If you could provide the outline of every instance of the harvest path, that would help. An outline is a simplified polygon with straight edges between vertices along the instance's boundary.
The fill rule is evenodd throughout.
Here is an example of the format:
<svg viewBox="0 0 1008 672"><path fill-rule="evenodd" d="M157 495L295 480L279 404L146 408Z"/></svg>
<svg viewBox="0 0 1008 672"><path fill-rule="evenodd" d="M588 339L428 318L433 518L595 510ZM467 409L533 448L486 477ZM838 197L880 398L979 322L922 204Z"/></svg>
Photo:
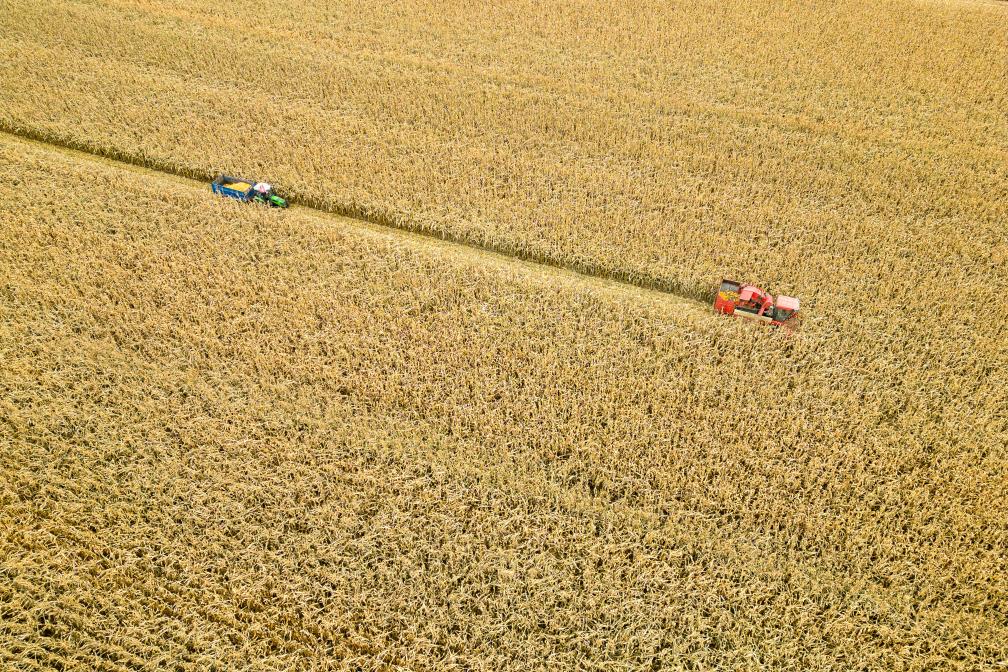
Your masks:
<svg viewBox="0 0 1008 672"><path fill-rule="evenodd" d="M411 244L432 246L458 254L479 255L482 261L500 265L517 265L552 281L564 278L570 281L581 282L619 294L634 296L637 300L668 303L669 307L712 315L707 308L710 298L674 292L666 288L586 271L548 259L513 253L476 244L463 238L410 226L405 222L383 217L369 216L362 213L322 208L291 198L291 207L311 216L337 222L342 225L366 228L382 235L407 239ZM0 121L0 132L8 141L39 146L89 161L105 163L124 170L176 180L191 188L206 189L209 197L208 183L213 177L159 161L136 156L120 155L116 151L48 137L31 129L12 129Z"/></svg>

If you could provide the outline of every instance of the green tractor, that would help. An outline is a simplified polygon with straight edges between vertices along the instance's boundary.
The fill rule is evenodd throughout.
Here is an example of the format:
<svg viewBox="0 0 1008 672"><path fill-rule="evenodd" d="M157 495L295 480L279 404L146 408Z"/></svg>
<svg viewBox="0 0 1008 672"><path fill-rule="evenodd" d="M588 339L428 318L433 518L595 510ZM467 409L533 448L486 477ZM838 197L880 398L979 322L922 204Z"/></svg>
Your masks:
<svg viewBox="0 0 1008 672"><path fill-rule="evenodd" d="M274 193L270 184L265 182L255 182L246 179L223 175L218 175L211 185L213 193L247 202L259 203L273 207L288 208L288 202Z"/></svg>

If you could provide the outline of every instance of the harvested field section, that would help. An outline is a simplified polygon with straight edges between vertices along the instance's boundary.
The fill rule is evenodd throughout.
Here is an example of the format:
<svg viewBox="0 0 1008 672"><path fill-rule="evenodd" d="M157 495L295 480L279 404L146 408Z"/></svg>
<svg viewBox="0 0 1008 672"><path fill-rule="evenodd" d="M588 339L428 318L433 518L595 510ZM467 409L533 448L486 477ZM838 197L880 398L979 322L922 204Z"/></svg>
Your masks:
<svg viewBox="0 0 1008 672"><path fill-rule="evenodd" d="M107 2L51 3L16 0L0 18L0 51L11 72L0 83L0 124L79 141L138 160L157 160L184 169L266 175L304 202L382 214L416 228L445 232L489 247L699 296L727 273L807 296L823 277L843 278L849 291L814 293L817 315L887 314L875 296L937 290L931 270L948 265L974 282L1004 239L1008 88L1002 65L1008 57L1008 14L998 3L835 3L725 2L635 3L633 8L586 2L560 10L526 2L485 3L342 3L336 8L291 0L271 9L270 21L250 23L244 11L190 2ZM896 257L914 260L899 273L879 273Z"/></svg>
<svg viewBox="0 0 1008 672"><path fill-rule="evenodd" d="M122 669L153 663L188 669L276 668L330 664L368 668L548 669L592 663L615 670L699 665L729 668L831 669L993 665L1007 656L1005 621L1005 457L994 441L1003 431L1004 390L981 380L955 418L923 415L943 392L918 386L925 362L909 373L863 359L864 369L830 359L839 347L834 332L813 329L797 340L716 318L671 298L637 293L574 277L544 280L536 268L297 210L280 213L215 199L206 188L0 139L0 433L3 463L0 556L0 660L5 664ZM993 358L1001 345L977 343L977 357Z"/></svg>

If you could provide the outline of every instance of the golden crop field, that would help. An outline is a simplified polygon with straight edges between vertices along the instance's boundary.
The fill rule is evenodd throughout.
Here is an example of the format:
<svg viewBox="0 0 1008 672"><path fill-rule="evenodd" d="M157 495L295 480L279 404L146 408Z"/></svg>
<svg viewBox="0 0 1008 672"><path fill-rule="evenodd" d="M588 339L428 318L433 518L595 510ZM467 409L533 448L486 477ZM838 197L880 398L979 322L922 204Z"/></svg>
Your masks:
<svg viewBox="0 0 1008 672"><path fill-rule="evenodd" d="M7 1L0 19L0 488L0 667L18 669L714 669L873 670L998 669L1008 662L1008 319L999 308L1008 273L1008 7L998 2L871 2L493 3L198 3L191 0ZM795 337L715 315L706 301L722 275L801 297L805 324ZM268 180L302 207L274 211L213 197L207 179L218 172Z"/></svg>
<svg viewBox="0 0 1008 672"><path fill-rule="evenodd" d="M9 67L0 85L0 123L196 174L264 174L303 201L390 218L409 226L441 231L502 250L702 295L726 273L798 293L824 276L858 277L865 292L847 301L842 292L817 292L816 300L843 312L860 305L867 294L888 284L910 292L918 281L900 267L879 269L903 251L927 269L947 259L948 249L968 263L988 263L991 246L1003 236L1008 130L1008 20L1003 3L865 2L710 1L621 3L580 2L561 8L534 2L319 3L291 0L261 12L245 3L131 0L59 2L8 0L0 17L0 54Z"/></svg>

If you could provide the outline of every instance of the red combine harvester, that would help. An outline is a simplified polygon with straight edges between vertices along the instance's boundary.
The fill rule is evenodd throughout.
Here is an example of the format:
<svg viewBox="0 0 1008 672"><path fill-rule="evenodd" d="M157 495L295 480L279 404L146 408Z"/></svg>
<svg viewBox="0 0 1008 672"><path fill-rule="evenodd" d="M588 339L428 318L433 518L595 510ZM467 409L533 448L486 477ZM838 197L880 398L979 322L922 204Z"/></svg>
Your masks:
<svg viewBox="0 0 1008 672"><path fill-rule="evenodd" d="M744 317L775 326L796 327L798 322L799 300L793 297L781 296L774 297L761 289L752 285L742 284L724 279L714 300L714 311L724 314Z"/></svg>

